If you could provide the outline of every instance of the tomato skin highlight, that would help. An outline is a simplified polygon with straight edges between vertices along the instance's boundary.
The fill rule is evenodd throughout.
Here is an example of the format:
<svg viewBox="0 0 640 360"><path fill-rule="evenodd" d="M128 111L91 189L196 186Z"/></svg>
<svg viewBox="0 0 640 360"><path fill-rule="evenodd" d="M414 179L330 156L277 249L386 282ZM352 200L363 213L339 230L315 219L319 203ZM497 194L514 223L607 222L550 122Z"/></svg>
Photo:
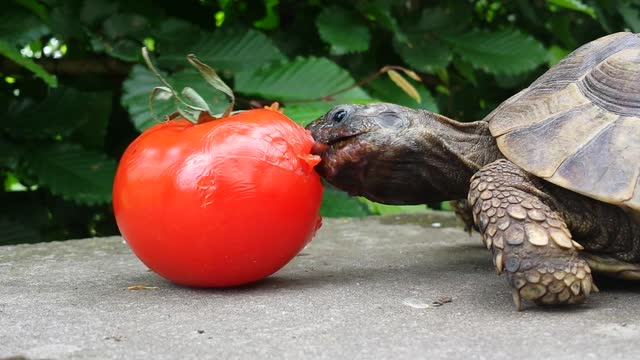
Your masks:
<svg viewBox="0 0 640 360"><path fill-rule="evenodd" d="M127 243L144 264L160 275L178 284L201 287L235 286L259 280L272 274L286 264L311 240L321 223L319 213L322 191L321 180L312 167L319 162L319 157L310 154L314 141L304 129L280 113L266 109L254 109L225 118L196 125L184 119L167 121L149 128L130 144L121 159L114 182L113 203L118 226Z"/></svg>

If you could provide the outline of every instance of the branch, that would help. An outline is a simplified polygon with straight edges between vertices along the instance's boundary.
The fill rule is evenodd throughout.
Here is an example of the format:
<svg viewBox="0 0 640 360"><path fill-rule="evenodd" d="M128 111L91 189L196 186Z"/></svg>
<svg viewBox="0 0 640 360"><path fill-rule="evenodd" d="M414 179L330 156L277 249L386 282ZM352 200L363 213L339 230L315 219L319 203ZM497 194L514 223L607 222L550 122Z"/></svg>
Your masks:
<svg viewBox="0 0 640 360"><path fill-rule="evenodd" d="M89 75L110 76L125 78L128 74L132 64L110 57L90 57L88 58L74 58L51 59L47 58L41 59L34 59L35 62L42 66L45 70L51 74L67 77L76 77ZM22 72L24 68L3 57L0 61L0 72L6 74Z"/></svg>

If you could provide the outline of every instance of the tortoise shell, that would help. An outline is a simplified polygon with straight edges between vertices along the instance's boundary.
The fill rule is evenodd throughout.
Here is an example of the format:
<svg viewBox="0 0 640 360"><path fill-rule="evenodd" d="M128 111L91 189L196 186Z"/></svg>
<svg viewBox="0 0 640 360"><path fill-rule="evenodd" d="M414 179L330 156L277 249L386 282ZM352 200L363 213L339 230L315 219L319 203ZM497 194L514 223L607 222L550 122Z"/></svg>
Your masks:
<svg viewBox="0 0 640 360"><path fill-rule="evenodd" d="M530 86L507 100L485 118L501 152L508 159L526 171L557 185L598 200L623 207L635 214L640 214L640 34L616 33L585 44L548 71Z"/></svg>

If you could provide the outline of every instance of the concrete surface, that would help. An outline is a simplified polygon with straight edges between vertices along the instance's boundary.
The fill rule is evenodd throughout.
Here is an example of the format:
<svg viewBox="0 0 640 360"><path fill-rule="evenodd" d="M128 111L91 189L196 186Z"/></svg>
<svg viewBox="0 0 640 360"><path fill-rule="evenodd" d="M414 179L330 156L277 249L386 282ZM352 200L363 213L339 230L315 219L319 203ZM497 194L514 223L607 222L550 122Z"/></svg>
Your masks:
<svg viewBox="0 0 640 360"><path fill-rule="evenodd" d="M640 285L599 282L602 292L592 297L588 304L572 308L537 308L531 305L523 312L515 312L505 280L495 275L488 254L477 237L469 238L460 228L433 228L431 223L450 224L452 219L435 214L363 219L325 219L324 226L310 246L277 274L257 284L232 290L198 290L175 286L144 268L119 237L0 247L0 358L55 359L268 359L508 359L638 359L640 353ZM127 290L136 284L158 288L146 290Z"/></svg>

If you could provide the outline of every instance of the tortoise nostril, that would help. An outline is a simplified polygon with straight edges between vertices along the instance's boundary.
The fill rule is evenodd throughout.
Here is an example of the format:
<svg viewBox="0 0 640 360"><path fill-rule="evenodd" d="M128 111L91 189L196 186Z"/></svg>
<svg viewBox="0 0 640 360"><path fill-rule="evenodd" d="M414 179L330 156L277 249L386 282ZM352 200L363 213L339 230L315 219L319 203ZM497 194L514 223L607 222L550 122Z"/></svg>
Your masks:
<svg viewBox="0 0 640 360"><path fill-rule="evenodd" d="M346 115L347 115L347 111L343 110L338 110L333 114L331 118L333 121L338 123L345 119Z"/></svg>

